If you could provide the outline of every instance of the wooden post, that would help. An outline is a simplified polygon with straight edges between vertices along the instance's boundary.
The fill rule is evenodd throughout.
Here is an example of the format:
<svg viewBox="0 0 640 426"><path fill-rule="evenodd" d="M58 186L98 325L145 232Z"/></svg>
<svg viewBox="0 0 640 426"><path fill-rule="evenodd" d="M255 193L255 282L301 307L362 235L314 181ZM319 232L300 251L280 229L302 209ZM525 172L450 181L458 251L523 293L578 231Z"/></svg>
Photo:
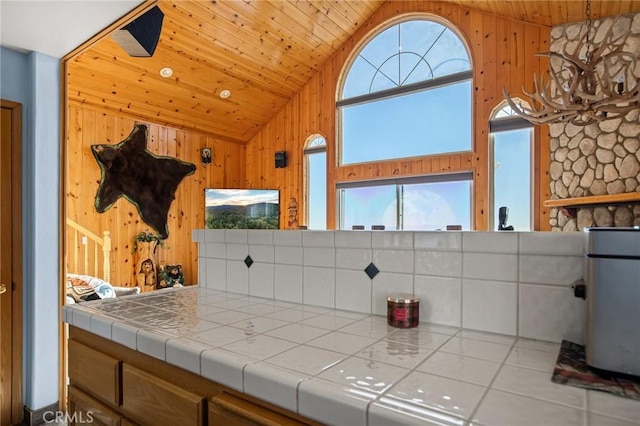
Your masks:
<svg viewBox="0 0 640 426"><path fill-rule="evenodd" d="M103 275L105 281L110 282L110 258L111 244L110 231L103 231L103 248L102 246L103 253Z"/></svg>

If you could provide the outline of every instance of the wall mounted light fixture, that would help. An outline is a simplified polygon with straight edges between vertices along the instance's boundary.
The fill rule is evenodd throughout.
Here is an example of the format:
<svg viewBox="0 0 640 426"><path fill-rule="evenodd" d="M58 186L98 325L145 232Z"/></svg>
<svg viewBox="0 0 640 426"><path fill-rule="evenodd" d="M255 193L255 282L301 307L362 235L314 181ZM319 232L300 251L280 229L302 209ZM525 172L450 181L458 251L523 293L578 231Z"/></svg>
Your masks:
<svg viewBox="0 0 640 426"><path fill-rule="evenodd" d="M201 160L202 164L210 164L212 161L212 152L210 148L205 147L201 149Z"/></svg>

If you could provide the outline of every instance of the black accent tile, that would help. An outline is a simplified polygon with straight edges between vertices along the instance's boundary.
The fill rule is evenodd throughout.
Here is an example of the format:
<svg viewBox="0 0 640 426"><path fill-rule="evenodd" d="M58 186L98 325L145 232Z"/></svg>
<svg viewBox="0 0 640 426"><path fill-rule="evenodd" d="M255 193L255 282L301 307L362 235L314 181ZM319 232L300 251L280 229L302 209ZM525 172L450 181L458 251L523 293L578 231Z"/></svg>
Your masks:
<svg viewBox="0 0 640 426"><path fill-rule="evenodd" d="M368 276L371 280L372 279L380 272L378 268L372 263L370 263L364 270L364 271Z"/></svg>
<svg viewBox="0 0 640 426"><path fill-rule="evenodd" d="M245 265L249 268L251 267L251 266L254 262L252 258L248 255L244 260Z"/></svg>

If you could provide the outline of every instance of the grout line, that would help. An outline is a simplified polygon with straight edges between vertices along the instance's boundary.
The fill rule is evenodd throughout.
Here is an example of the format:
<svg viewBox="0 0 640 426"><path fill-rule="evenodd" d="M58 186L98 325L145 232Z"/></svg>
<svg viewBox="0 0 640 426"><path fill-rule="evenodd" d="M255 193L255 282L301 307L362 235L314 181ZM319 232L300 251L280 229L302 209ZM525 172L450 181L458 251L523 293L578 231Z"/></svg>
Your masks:
<svg viewBox="0 0 640 426"><path fill-rule="evenodd" d="M490 389L491 390L496 379L502 370L505 364L506 359L507 359L515 347L517 342L517 337L512 343L509 351L507 355L503 360L499 368L494 375L494 376L487 386L483 394L477 404L475 408L471 413L468 420L473 423L474 418L484 401Z"/></svg>

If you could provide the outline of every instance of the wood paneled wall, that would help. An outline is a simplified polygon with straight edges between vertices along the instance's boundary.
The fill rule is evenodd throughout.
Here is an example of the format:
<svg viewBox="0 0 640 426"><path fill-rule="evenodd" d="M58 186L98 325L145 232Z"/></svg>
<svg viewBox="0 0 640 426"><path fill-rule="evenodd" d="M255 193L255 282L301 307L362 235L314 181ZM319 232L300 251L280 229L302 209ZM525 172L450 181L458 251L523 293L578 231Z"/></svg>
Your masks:
<svg viewBox="0 0 640 426"><path fill-rule="evenodd" d="M223 141L195 132L174 129L92 109L72 102L68 110L68 132L66 166L66 215L70 218L98 235L108 229L112 239L111 268L111 283L120 286L134 286L132 246L134 236L143 230L152 231L151 227L142 221L134 205L122 198L103 214L95 212L94 201L101 177L99 166L89 148L94 144L115 144L125 139L137 123L147 124L149 132L147 148L154 154L175 157L196 165L195 173L185 178L178 187L169 214L168 224L169 236L163 247L158 250L158 261L164 261L168 264L181 263L187 284L197 283L197 244L192 242L192 230L204 228L204 188L236 188L245 186L245 146ZM204 147L211 148L214 156L211 164L201 165L200 149ZM67 231L66 252L71 254L73 247L71 233Z"/></svg>
<svg viewBox="0 0 640 426"><path fill-rule="evenodd" d="M329 228L336 228L336 182L393 176L405 176L458 171L474 171L474 227L478 230L489 229L488 123L492 110L503 100L502 87L506 87L512 96L517 96L524 84L528 90L532 90L534 72L539 75L548 69L547 60L533 55L548 50L550 28L498 17L484 12L438 1L392 1L383 6L338 52L321 70L247 145L246 160L246 186L253 188L277 188L281 190L281 200L296 198L300 205L300 223L304 225L303 180L303 146L308 137L313 134L323 135L327 141L328 175L327 219ZM473 111L473 152L451 155L432 156L338 167L336 152L336 112L335 105L342 72L355 49L373 33L390 22L413 14L417 15L432 14L446 20L459 32L469 47L473 61L474 90ZM535 229L548 230L548 210L542 206L542 201L549 198L548 178L549 150L548 126L538 126L535 130L535 185ZM289 160L288 168L274 169L274 151L287 151Z"/></svg>

